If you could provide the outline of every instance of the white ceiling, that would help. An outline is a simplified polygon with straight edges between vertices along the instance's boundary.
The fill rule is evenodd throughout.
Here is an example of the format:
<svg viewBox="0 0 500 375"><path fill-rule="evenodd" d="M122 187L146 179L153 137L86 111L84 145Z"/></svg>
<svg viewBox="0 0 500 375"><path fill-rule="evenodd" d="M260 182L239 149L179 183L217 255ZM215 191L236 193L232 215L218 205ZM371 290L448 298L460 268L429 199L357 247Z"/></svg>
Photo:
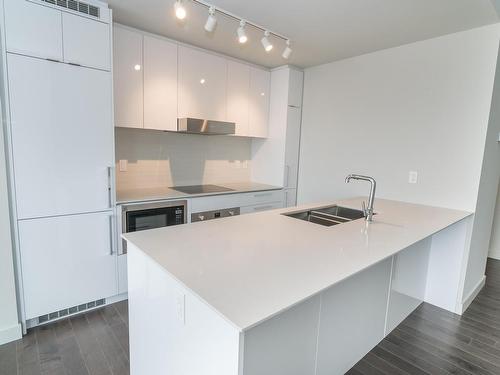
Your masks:
<svg viewBox="0 0 500 375"><path fill-rule="evenodd" d="M219 16L219 24L214 34L207 34L203 28L207 15L207 10L186 0L189 15L183 24L173 16L173 0L107 0L114 12L115 21L174 39L269 67L275 67L288 63L302 67L312 66L451 33L498 22L498 15L493 4L498 5L499 0L460 0L235 0L207 0L212 4L291 38L294 51L289 61L283 60L280 55L284 46L284 41L275 40L276 49L267 55L260 44L261 32L249 31L249 42L243 46L237 44L235 32L238 23Z"/></svg>

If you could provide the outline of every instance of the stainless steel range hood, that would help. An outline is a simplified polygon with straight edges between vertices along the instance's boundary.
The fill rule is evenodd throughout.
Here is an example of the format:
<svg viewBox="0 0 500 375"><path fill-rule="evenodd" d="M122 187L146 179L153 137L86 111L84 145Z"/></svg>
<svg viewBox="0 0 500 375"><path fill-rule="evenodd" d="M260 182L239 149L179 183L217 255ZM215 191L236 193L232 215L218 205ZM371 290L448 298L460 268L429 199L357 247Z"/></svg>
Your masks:
<svg viewBox="0 0 500 375"><path fill-rule="evenodd" d="M198 119L192 118L179 118L177 122L177 131L183 133L195 134L212 135L235 135L235 123L218 121Z"/></svg>

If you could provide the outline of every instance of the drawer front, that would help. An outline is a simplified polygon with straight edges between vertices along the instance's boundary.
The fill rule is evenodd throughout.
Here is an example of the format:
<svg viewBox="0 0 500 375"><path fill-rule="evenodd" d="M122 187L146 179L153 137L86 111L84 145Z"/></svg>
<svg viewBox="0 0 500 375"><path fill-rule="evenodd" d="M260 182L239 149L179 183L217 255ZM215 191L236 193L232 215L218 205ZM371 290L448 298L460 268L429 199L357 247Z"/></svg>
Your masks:
<svg viewBox="0 0 500 375"><path fill-rule="evenodd" d="M276 202L264 203L256 205L244 207L241 208L240 214L246 214L253 213L270 210L283 208L283 201L279 201L281 202Z"/></svg>
<svg viewBox="0 0 500 375"><path fill-rule="evenodd" d="M199 212L236 207L242 207L259 205L267 203L273 203L278 202L282 204L283 200L283 190L274 190L272 191L265 191L249 193L231 194L193 198L191 200L191 212L195 213Z"/></svg>

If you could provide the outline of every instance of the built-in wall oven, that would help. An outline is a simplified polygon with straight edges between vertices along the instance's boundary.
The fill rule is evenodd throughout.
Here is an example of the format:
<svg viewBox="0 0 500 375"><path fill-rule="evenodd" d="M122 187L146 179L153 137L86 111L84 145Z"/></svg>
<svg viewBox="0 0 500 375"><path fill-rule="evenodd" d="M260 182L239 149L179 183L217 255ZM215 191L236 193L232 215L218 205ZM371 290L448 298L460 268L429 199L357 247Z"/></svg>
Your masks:
<svg viewBox="0 0 500 375"><path fill-rule="evenodd" d="M187 222L187 201L183 200L181 201L167 201L139 204L130 204L121 206L121 223L122 233L126 233L183 224ZM127 246L126 241L121 240L121 254L127 254Z"/></svg>

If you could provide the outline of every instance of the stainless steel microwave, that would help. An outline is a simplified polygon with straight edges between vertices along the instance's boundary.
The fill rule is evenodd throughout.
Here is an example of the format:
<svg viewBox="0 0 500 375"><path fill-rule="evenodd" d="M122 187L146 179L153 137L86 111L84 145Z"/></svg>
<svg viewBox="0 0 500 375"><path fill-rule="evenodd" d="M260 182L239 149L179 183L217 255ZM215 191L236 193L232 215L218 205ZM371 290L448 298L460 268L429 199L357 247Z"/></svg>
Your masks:
<svg viewBox="0 0 500 375"><path fill-rule="evenodd" d="M122 233L126 233L146 230L176 225L185 224L187 221L187 201L184 200L180 201L166 201L150 203L121 205L121 221ZM127 245L125 240L122 240L120 254L127 254Z"/></svg>

